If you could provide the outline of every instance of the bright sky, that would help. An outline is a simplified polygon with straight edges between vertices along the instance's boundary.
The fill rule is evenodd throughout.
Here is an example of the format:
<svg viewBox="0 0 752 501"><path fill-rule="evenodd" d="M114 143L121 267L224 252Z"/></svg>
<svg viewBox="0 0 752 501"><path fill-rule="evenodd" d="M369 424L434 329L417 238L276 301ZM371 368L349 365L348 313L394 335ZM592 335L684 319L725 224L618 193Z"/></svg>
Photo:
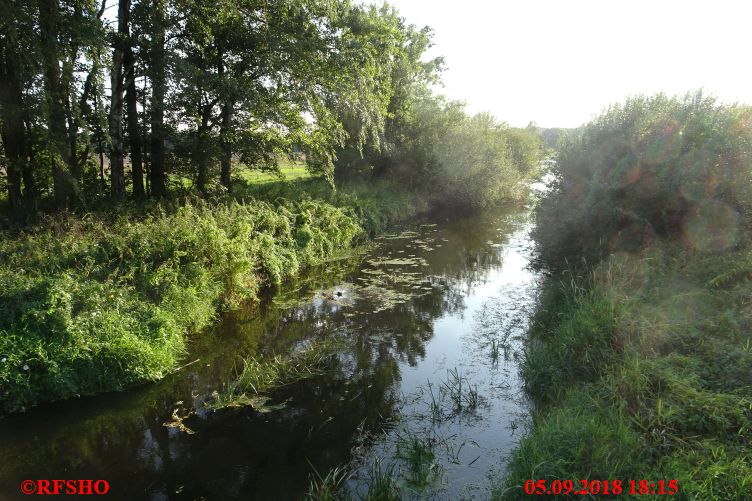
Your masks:
<svg viewBox="0 0 752 501"><path fill-rule="evenodd" d="M629 95L662 91L672 95L681 94L701 88L723 101L752 103L752 3L745 0L720 0L699 2L691 0L598 0L389 0L410 23L433 28L435 32L433 55L445 55L448 68L444 75L445 88L441 91L449 97L466 101L470 112L489 111L512 126L525 126L532 120L542 127L574 127L586 122L609 104L622 101Z"/></svg>

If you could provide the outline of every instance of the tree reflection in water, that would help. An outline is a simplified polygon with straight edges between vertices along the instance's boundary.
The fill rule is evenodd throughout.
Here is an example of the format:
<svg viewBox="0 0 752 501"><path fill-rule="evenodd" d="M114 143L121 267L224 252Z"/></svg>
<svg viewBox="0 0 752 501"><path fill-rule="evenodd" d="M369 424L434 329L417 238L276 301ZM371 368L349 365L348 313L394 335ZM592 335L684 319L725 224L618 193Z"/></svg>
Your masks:
<svg viewBox="0 0 752 501"><path fill-rule="evenodd" d="M414 228L416 234L406 238L383 238L367 254L321 266L268 297L262 304L225 315L213 329L193 337L186 362L198 361L159 382L124 392L48 405L0 421L0 445L6 457L0 475L0 492L14 494L23 478L101 478L110 481L111 491L124 499L300 499L308 488L311 465L322 472L351 460L354 445L364 450L375 444L358 442L362 437L379 436L382 430L395 429L405 422L404 392L416 390L414 384L403 385L405 371L421 371L440 322L451 319L461 322L475 291L490 285L503 263L508 238L518 230L520 219L500 211L473 218L452 220ZM287 353L306 340L334 336L344 339L344 348L327 374L283 387L273 394L274 401L287 404L279 411L260 413L249 407L210 412L202 406L214 391L231 381L245 355L268 356ZM163 426L177 408L181 416L191 413L183 422L196 433L191 435Z"/></svg>

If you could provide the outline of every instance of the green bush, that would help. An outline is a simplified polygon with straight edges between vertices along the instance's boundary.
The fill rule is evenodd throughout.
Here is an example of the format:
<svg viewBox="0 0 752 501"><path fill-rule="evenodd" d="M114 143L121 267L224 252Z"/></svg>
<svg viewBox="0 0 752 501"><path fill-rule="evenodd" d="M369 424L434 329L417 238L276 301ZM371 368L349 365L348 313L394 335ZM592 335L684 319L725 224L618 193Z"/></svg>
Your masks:
<svg viewBox="0 0 752 501"><path fill-rule="evenodd" d="M432 205L476 209L504 202L523 200L527 194L527 185L537 175L544 148L540 135L533 129L514 129L498 122L487 112L471 116L466 115L463 103L448 100L440 96L422 96L415 100L401 119L400 125L394 133L398 138L395 145L375 151L366 151L364 155L347 149L338 161L335 173L339 179L363 178L369 175L381 180L387 180L415 191L420 198L427 198Z"/></svg>
<svg viewBox="0 0 752 501"><path fill-rule="evenodd" d="M539 203L535 233L543 264L557 273L546 286L531 333L523 369L524 381L538 405L533 429L513 453L506 481L496 493L498 499L524 499L521 487L525 479L677 479L680 489L675 499L748 500L752 481L752 459L749 448L752 425L752 313L748 299L752 293L752 257L748 235L752 197L752 107L720 105L698 93L684 98L638 97L611 108L584 128L577 137L566 137L558 159L556 183Z"/></svg>
<svg viewBox="0 0 752 501"><path fill-rule="evenodd" d="M612 251L639 249L658 239L669 238L682 241L687 248L704 251L717 251L733 248L743 237L752 213L752 185L749 179L749 169L752 164L752 108L738 105L720 105L713 99L698 93L681 98L669 98L663 95L631 98L621 105L614 106L583 128L577 136L568 138L560 150L556 169L557 179L553 190L542 202L537 212L538 224L535 235L547 264L560 267L566 259L577 263L584 257L592 262Z"/></svg>
<svg viewBox="0 0 752 501"><path fill-rule="evenodd" d="M124 217L109 223L95 218L59 219L31 232L0 241L0 404L6 413L45 401L123 388L136 383L159 379L173 369L185 350L185 336L210 324L218 307L229 308L256 298L261 287L282 282L303 268L320 262L335 252L351 246L363 230L345 211L324 202L308 200L293 203L282 199L275 205L259 201L211 206L205 203L187 204L171 212L158 211L142 219L130 220Z"/></svg>
<svg viewBox="0 0 752 501"><path fill-rule="evenodd" d="M431 180L437 201L444 204L483 208L503 201L522 200L526 196L528 176L522 175L533 168L528 165L515 165L512 147L507 138L508 131L505 126L497 123L490 114L481 113L465 120L460 124L448 130L436 147L436 158L437 166L435 178Z"/></svg>

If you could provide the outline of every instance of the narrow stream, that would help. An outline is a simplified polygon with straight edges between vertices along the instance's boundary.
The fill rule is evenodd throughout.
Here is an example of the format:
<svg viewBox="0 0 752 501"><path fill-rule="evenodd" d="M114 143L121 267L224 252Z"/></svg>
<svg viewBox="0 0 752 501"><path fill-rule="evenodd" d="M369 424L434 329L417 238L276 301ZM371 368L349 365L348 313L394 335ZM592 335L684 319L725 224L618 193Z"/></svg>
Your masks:
<svg viewBox="0 0 752 501"><path fill-rule="evenodd" d="M193 338L185 367L160 382L117 393L52 404L0 420L0 499L24 499L18 488L23 479L106 479L113 499L183 500L204 499L301 500L309 486L312 468L323 474L340 464L354 470L348 488L363 495L376 464L396 478L407 499L487 499L492 482L503 470L503 460L525 428L529 412L518 374L519 345L537 296L538 276L528 268L532 257L527 209L496 209L473 217L429 220L379 238L373 248L358 257L326 264L264 302L260 307L227 315L213 328ZM262 413L248 407L209 412L202 404L236 375L243 356L286 353L312 338L339 337L344 343L331 372L288 386L275 393L272 400L283 408ZM420 483L413 477L405 450L408 443L428 444L431 452L430 466ZM164 425L173 415L186 416L182 423L193 433Z"/></svg>

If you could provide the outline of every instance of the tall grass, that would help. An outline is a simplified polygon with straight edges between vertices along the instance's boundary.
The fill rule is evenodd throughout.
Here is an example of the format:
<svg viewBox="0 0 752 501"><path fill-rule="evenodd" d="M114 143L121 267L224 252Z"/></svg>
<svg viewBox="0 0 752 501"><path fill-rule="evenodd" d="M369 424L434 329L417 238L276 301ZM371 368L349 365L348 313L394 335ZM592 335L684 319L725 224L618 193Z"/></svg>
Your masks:
<svg viewBox="0 0 752 501"><path fill-rule="evenodd" d="M525 479L679 479L680 499L746 500L752 483L752 460L749 443L752 420L752 336L752 312L747 305L752 285L743 274L720 288L714 280L729 263L748 262L749 251L720 256L686 256L681 248L667 247L640 257L621 255L609 257L587 276L576 279L576 287L569 281L553 281L547 286L545 299L537 317L523 371L528 390L538 404L532 434L522 440L511 461L505 486L496 493L499 499L525 498L522 488Z"/></svg>

